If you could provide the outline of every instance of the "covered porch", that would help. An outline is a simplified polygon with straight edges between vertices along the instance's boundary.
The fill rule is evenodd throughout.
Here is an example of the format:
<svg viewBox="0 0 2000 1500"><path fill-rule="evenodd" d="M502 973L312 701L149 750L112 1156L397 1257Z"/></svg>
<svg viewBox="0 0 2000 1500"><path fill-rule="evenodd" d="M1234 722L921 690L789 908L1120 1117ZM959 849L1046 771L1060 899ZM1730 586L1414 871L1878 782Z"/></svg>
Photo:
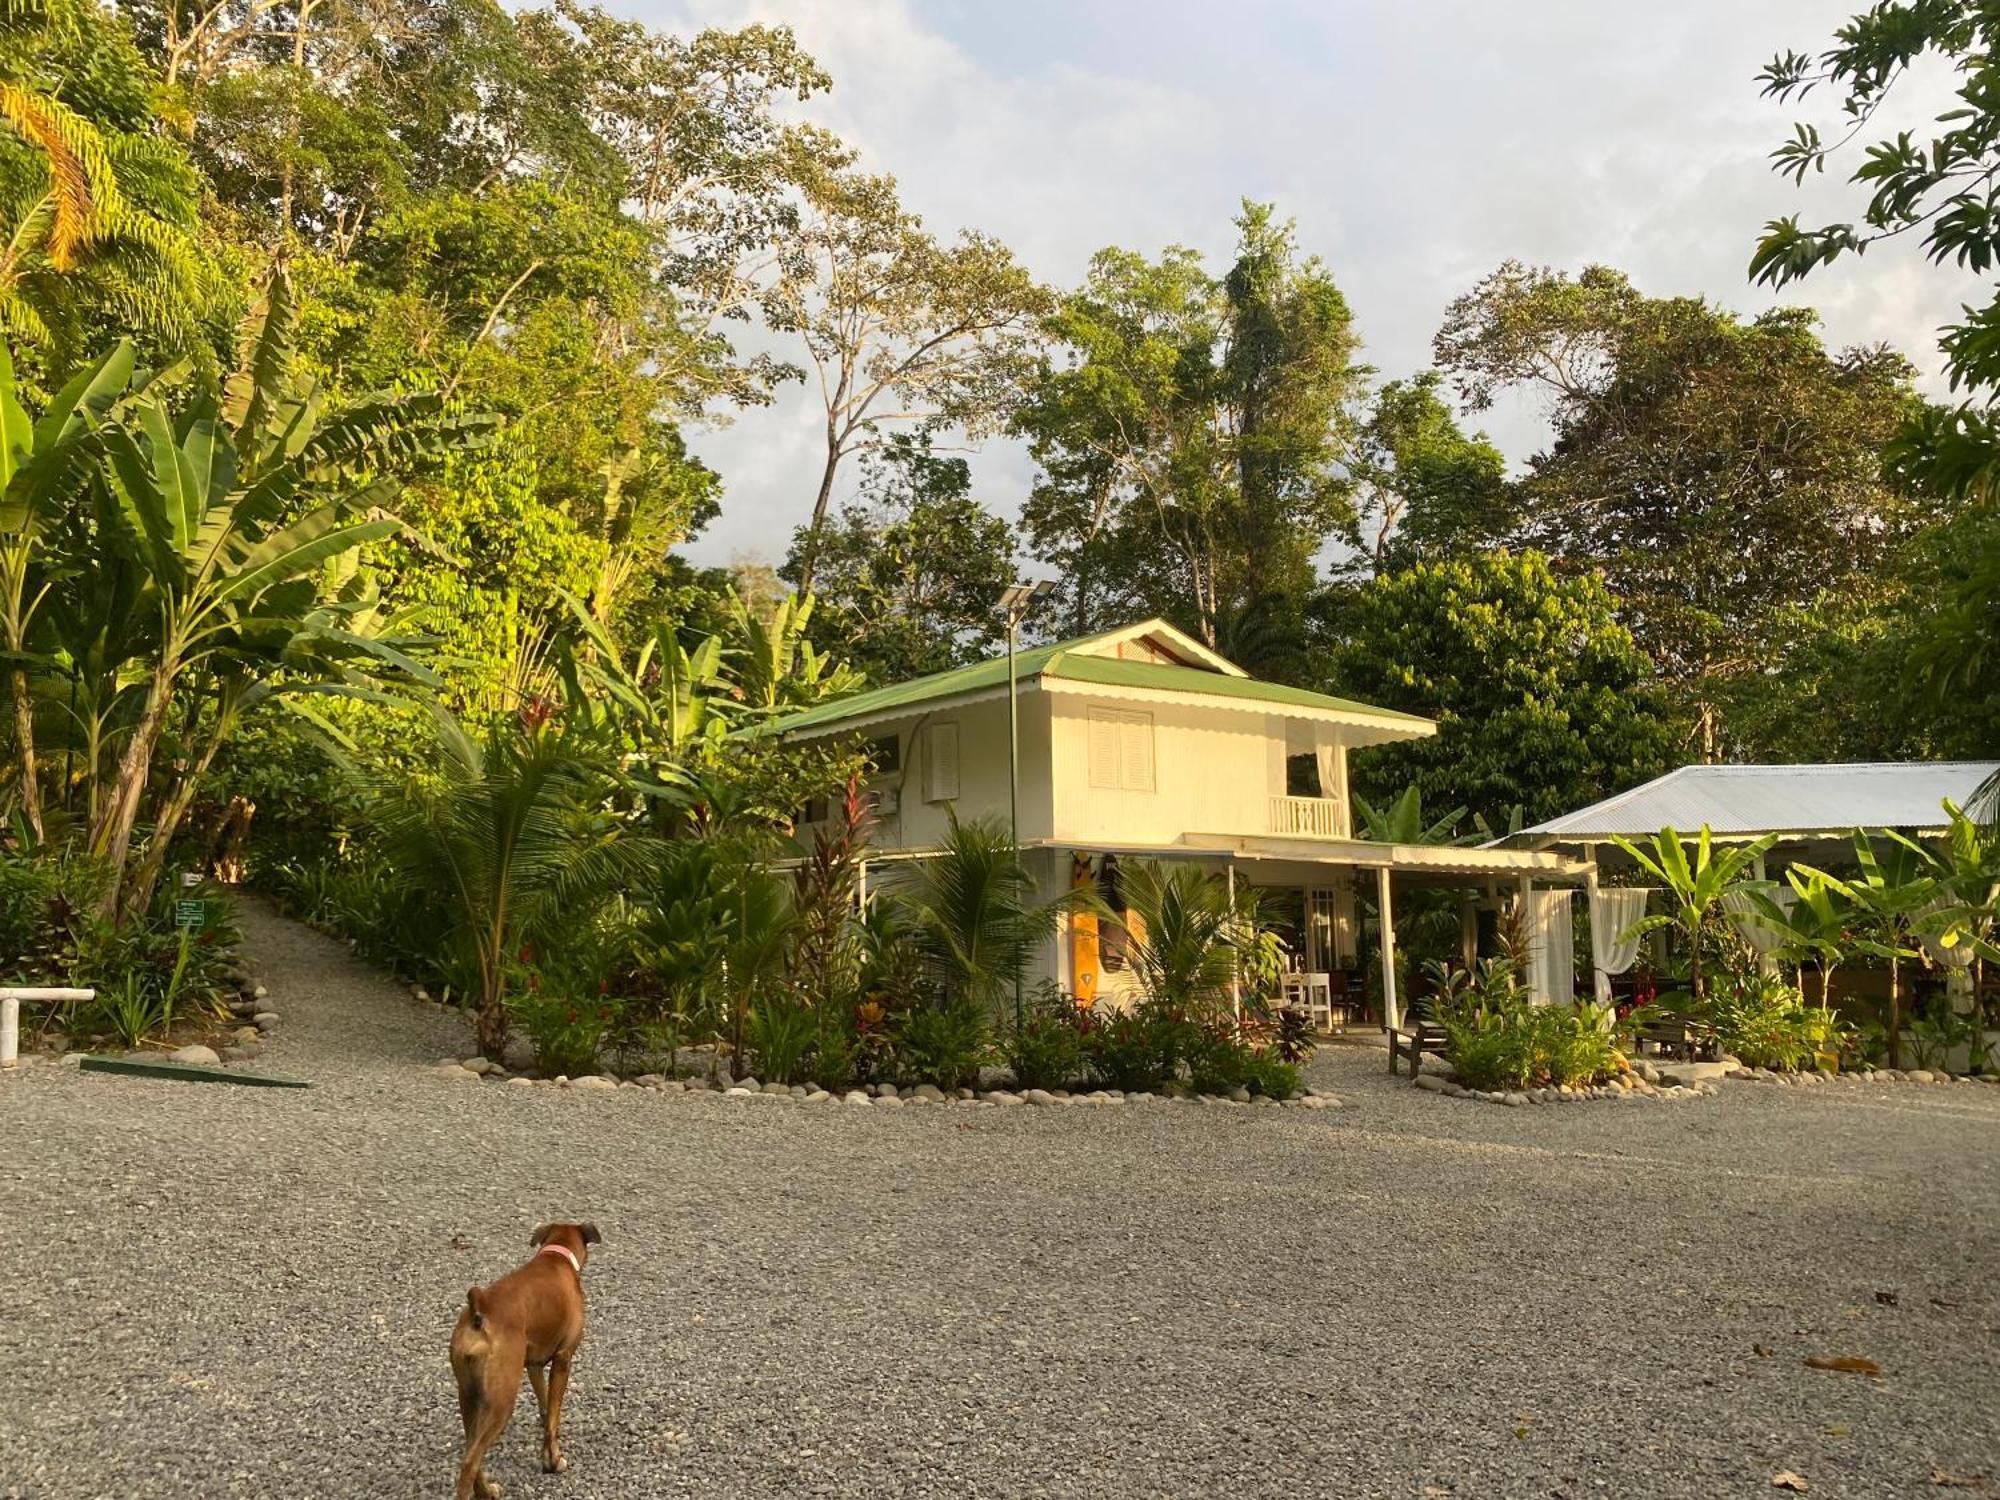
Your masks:
<svg viewBox="0 0 2000 1500"><path fill-rule="evenodd" d="M1099 873L1107 861L1186 860L1221 874L1235 890L1242 883L1272 893L1288 935L1293 969L1286 985L1324 1030L1359 1024L1400 1027L1413 996L1402 973L1397 931L1398 903L1423 905L1434 939L1445 893L1454 893L1456 932L1450 955L1467 964L1480 954L1502 904L1519 901L1531 953L1527 985L1539 1000L1569 1002L1574 987L1572 896L1590 883L1592 865L1554 852L1390 844L1323 835L1186 835L1172 845L1046 845L1048 854L1073 867L1085 860ZM1058 940L1054 978L1067 991L1074 991L1073 948L1066 934ZM1374 907L1374 952L1367 953L1363 907Z"/></svg>

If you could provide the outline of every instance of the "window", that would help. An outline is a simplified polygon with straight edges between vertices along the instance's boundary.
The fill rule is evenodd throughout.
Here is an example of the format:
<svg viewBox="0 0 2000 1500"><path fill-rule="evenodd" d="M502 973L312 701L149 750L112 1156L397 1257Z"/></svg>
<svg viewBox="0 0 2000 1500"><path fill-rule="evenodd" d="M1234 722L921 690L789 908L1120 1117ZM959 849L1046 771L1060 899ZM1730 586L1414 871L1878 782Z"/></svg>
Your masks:
<svg viewBox="0 0 2000 1500"><path fill-rule="evenodd" d="M959 750L958 725L954 722L940 722L931 724L926 732L925 765L925 800L932 802L945 802L957 799L959 795Z"/></svg>
<svg viewBox="0 0 2000 1500"><path fill-rule="evenodd" d="M892 775L901 771L900 736L891 735L870 740L864 745L863 749L873 775Z"/></svg>
<svg viewBox="0 0 2000 1500"><path fill-rule="evenodd" d="M1155 791L1153 719L1150 713L1094 708L1088 711L1089 784L1094 788L1148 792Z"/></svg>

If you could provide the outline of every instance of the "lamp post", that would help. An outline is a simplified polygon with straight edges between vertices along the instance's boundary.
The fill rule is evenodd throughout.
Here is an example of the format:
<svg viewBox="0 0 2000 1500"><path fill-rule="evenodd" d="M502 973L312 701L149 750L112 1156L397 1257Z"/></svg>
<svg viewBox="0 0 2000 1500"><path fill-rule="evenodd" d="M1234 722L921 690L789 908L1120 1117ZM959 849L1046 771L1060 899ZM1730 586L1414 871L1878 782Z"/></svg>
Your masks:
<svg viewBox="0 0 2000 1500"><path fill-rule="evenodd" d="M1010 841L1017 870L1020 864L1018 817L1018 681L1016 661L1016 641L1018 625L1034 602L1052 592L1055 586L1046 580L1011 585L1002 594L999 604L1005 615L1008 673L1009 751L1009 819ZM1023 973L1025 955L1018 952L1014 955L1013 974L1014 1003L1017 1031L1024 1020Z"/></svg>

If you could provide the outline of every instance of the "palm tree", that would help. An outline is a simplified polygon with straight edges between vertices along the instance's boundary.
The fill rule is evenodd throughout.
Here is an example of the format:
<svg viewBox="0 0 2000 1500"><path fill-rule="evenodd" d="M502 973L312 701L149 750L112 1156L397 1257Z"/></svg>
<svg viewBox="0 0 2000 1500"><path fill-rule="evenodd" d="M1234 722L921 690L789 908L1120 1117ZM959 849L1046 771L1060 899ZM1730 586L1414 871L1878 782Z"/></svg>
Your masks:
<svg viewBox="0 0 2000 1500"><path fill-rule="evenodd" d="M1621 935L1622 940L1666 926L1680 927L1689 957L1692 996L1698 1007L1707 997L1701 958L1704 926L1726 897L1750 887L1748 877L1759 858L1777 843L1777 835L1768 835L1746 844L1714 847L1710 828L1703 824L1692 852L1672 827L1664 828L1643 848L1615 834L1611 840L1664 888L1678 906L1676 913L1643 918Z"/></svg>
<svg viewBox="0 0 2000 1500"><path fill-rule="evenodd" d="M1060 913L1081 898L1067 891L1051 902L1036 901L1034 882L1020 863L1009 833L996 819L961 822L953 814L941 853L925 862L906 900L908 922L933 983L948 1000L973 1000L991 1011L1024 971L1031 949L1054 934Z"/></svg>
<svg viewBox="0 0 2000 1500"><path fill-rule="evenodd" d="M491 729L481 744L440 706L428 710L436 731L436 777L378 786L375 811L391 864L415 895L442 901L438 914L447 949L456 950L472 993L478 1042L484 1055L497 1058L508 1039L508 979L521 954L573 919L580 904L646 877L658 850L652 841L627 835L603 809L604 769L591 748L529 713Z"/></svg>
<svg viewBox="0 0 2000 1500"><path fill-rule="evenodd" d="M66 365L92 312L151 344L212 365L202 326L221 286L215 263L198 236L199 179L179 145L143 126L125 128L119 113L144 100L146 85L120 67L130 44L104 35L102 27L123 25L95 6L60 0L0 9L0 125L27 145L28 164L0 208L10 227L0 241L0 327Z"/></svg>
<svg viewBox="0 0 2000 1500"><path fill-rule="evenodd" d="M1121 888L1127 908L1139 921L1127 925L1130 961L1148 996L1184 1015L1211 1019L1229 1009L1233 989L1241 982L1255 941L1257 893L1246 887L1233 899L1224 878L1186 863L1134 862L1121 866Z"/></svg>

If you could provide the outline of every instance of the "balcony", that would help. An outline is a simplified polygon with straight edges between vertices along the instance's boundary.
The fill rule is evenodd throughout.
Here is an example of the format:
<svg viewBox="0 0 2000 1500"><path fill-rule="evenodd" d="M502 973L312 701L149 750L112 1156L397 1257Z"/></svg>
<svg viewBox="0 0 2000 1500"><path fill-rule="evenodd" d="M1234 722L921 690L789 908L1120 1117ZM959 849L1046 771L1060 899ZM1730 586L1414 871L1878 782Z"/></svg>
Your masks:
<svg viewBox="0 0 2000 1500"><path fill-rule="evenodd" d="M1275 835L1338 838L1349 837L1349 829L1343 806L1337 799L1287 796L1272 796L1270 800L1270 832Z"/></svg>

